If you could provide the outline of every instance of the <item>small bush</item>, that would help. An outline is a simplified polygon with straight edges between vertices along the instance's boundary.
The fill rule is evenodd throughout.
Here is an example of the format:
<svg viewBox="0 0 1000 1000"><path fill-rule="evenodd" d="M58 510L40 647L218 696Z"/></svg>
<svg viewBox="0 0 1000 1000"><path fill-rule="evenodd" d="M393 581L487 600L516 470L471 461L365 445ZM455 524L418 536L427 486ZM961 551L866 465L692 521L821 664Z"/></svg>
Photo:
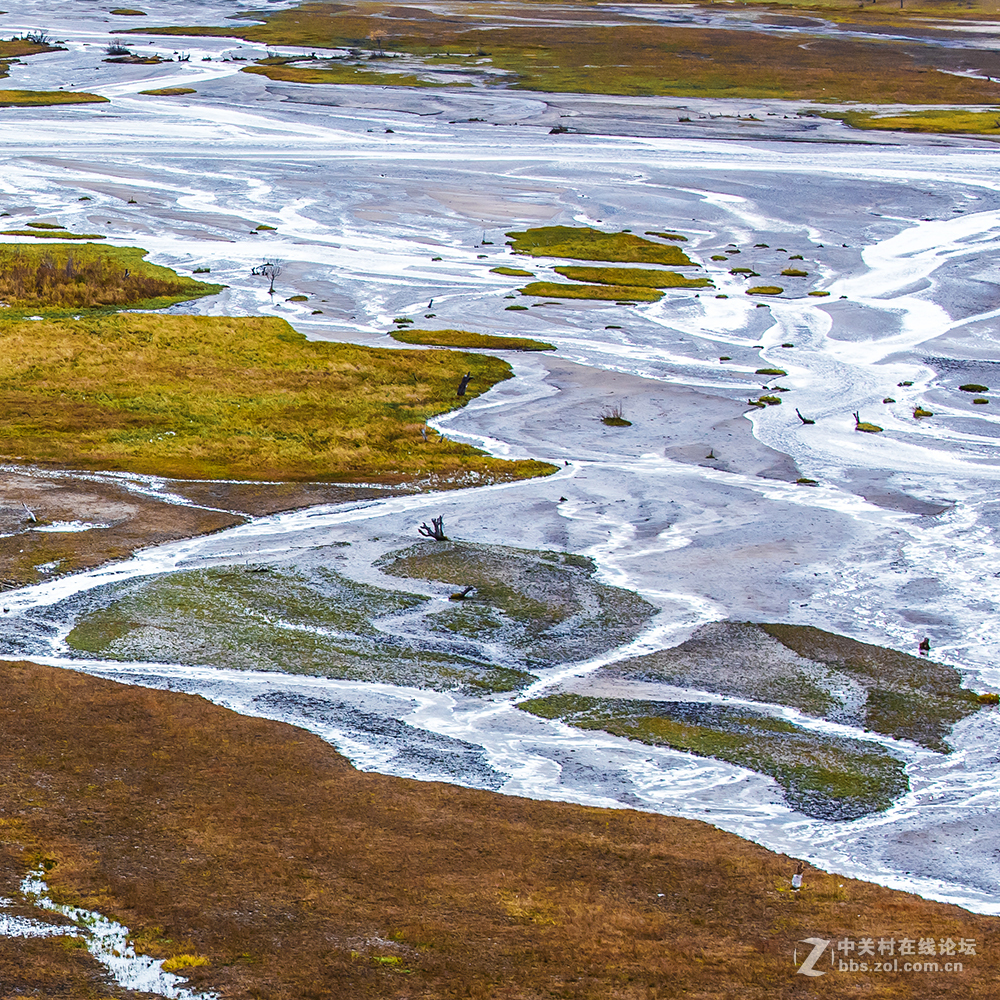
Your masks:
<svg viewBox="0 0 1000 1000"><path fill-rule="evenodd" d="M175 972L187 968L208 966L210 962L208 958L200 955L180 954L165 960L162 967L165 972Z"/></svg>
<svg viewBox="0 0 1000 1000"><path fill-rule="evenodd" d="M605 425L617 427L623 427L633 425L624 416L623 404L617 403L603 411L600 419Z"/></svg>
<svg viewBox="0 0 1000 1000"><path fill-rule="evenodd" d="M974 383L970 383L968 384L964 384L959 387L960 391L975 393L984 393L990 391L987 386Z"/></svg>

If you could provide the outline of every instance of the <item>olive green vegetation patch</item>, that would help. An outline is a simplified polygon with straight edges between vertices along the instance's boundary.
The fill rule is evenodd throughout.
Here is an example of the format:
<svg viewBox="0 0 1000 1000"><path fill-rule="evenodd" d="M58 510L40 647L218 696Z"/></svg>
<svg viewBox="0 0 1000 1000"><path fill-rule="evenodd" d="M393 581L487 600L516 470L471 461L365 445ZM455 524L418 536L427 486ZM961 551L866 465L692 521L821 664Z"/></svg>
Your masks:
<svg viewBox="0 0 1000 1000"><path fill-rule="evenodd" d="M469 597L454 601L454 607L433 616L435 635L462 635L494 647L504 648L508 657L530 669L590 658L636 638L657 610L632 591L603 584L594 579L596 567L591 559L573 554L515 549L510 547L449 542L426 542L387 556L377 564L386 575L444 582L456 588L457 593L473 587Z"/></svg>
<svg viewBox="0 0 1000 1000"><path fill-rule="evenodd" d="M464 375L472 373L466 396L475 397L512 375L508 364L492 356L444 351L412 351L309 342L280 319L181 316L130 313L73 320L7 321L0 324L0 457L11 460L95 469L115 469L188 478L421 482L440 485L475 485L550 473L555 467L536 461L509 462L489 457L466 445L422 433L429 418L458 406L456 388Z"/></svg>
<svg viewBox="0 0 1000 1000"><path fill-rule="evenodd" d="M491 273L495 273L507 276L522 277L533 277L534 273L524 269L505 266L499 266L490 269Z"/></svg>
<svg viewBox="0 0 1000 1000"><path fill-rule="evenodd" d="M0 107L35 106L46 106L93 103L108 103L108 98L88 92L20 90L0 90Z"/></svg>
<svg viewBox="0 0 1000 1000"><path fill-rule="evenodd" d="M505 233L511 240L511 246L515 252L531 255L571 259L678 266L697 266L679 247L655 243L630 233L607 233L588 227L551 226Z"/></svg>
<svg viewBox="0 0 1000 1000"><path fill-rule="evenodd" d="M746 294L751 295L779 295L783 293L784 289L778 286L756 286L747 290Z"/></svg>
<svg viewBox="0 0 1000 1000"><path fill-rule="evenodd" d="M557 273L571 280L621 286L664 288L676 287L691 288L714 287L709 278L688 278L676 272L631 268L590 267L584 266L565 265L553 268Z"/></svg>
<svg viewBox="0 0 1000 1000"><path fill-rule="evenodd" d="M545 297L602 300L609 301L658 301L664 293L654 288L627 286L595 285L573 285L539 281L530 283L519 291L523 295Z"/></svg>
<svg viewBox="0 0 1000 1000"><path fill-rule="evenodd" d="M158 308L221 291L224 286L201 282L145 260L146 250L134 247L117 247L87 243L48 243L41 245L0 243L0 300L16 312L79 312L84 310L116 308ZM17 231L23 235L56 240L73 239L74 234L43 229L50 223L35 222L27 224L35 228Z"/></svg>
<svg viewBox="0 0 1000 1000"><path fill-rule="evenodd" d="M630 680L668 683L752 700L786 705L832 721L902 739L908 739L933 750L947 752L946 737L954 723L980 709L976 694L961 687L961 676L952 668L921 657L916 657L804 626L721 622L702 626L687 641L675 647L603 667L601 674Z"/></svg>
<svg viewBox="0 0 1000 1000"><path fill-rule="evenodd" d="M646 235L656 236L660 238L675 241L688 242L688 237L677 233L671 232L646 231Z"/></svg>
<svg viewBox="0 0 1000 1000"><path fill-rule="evenodd" d="M66 642L79 654L123 661L171 662L228 669L275 671L361 681L413 685L439 690L459 689L481 693L516 689L534 679L531 674L399 638L376 627L379 619L430 604L424 596L382 589L354 582L324 567L311 572L267 571L266 567L239 566L174 573L102 588L91 594Z"/></svg>
<svg viewBox="0 0 1000 1000"><path fill-rule="evenodd" d="M40 239L61 240L85 240L106 239L105 234L78 234L63 230L55 231L45 231L28 229L0 231L0 235L31 237Z"/></svg>
<svg viewBox="0 0 1000 1000"><path fill-rule="evenodd" d="M144 11L132 8L126 8L114 8L109 11L110 14L118 16L147 16Z"/></svg>
<svg viewBox="0 0 1000 1000"><path fill-rule="evenodd" d="M412 87L441 87L447 84L428 81L412 74L373 71L354 64L324 68L302 67L279 65L260 64L243 68L242 72L265 76L271 80L312 84L342 85L346 84L357 85Z"/></svg>
<svg viewBox="0 0 1000 1000"><path fill-rule="evenodd" d="M390 336L395 340L403 343L450 347L527 351L541 351L556 350L553 344L528 338L487 335L466 331L453 329L435 330L400 329L391 331Z"/></svg>
<svg viewBox="0 0 1000 1000"><path fill-rule="evenodd" d="M889 115L883 115L876 111L842 111L821 113L821 117L842 121L849 126L856 129L901 131L920 133L951 133L993 135L1000 136L1000 110L973 111L965 109L948 109L944 110L922 110Z"/></svg>
<svg viewBox="0 0 1000 1000"><path fill-rule="evenodd" d="M169 87L163 88L139 91L140 94L148 96L179 96L188 94L192 94L197 92L194 88L182 87Z"/></svg>
<svg viewBox="0 0 1000 1000"><path fill-rule="evenodd" d="M860 740L816 734L784 720L751 709L701 703L603 699L563 694L525 701L516 707L544 718L560 718L577 728L604 731L651 745L671 747L705 757L716 758L770 776L782 787L789 806L807 815L830 820L848 820L886 809L909 788L902 762L877 745Z"/></svg>

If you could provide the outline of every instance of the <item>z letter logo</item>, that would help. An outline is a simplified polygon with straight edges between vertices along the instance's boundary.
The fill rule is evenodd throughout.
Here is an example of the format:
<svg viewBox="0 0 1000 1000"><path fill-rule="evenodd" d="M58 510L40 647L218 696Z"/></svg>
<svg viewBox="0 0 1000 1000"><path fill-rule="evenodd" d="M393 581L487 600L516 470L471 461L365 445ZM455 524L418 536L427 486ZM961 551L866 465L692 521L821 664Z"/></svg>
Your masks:
<svg viewBox="0 0 1000 1000"><path fill-rule="evenodd" d="M797 974L802 974L813 977L823 976L825 973L814 969L813 966L819 959L831 942L827 940L816 938L803 939L800 943L805 943L813 946L811 952L797 970Z"/></svg>

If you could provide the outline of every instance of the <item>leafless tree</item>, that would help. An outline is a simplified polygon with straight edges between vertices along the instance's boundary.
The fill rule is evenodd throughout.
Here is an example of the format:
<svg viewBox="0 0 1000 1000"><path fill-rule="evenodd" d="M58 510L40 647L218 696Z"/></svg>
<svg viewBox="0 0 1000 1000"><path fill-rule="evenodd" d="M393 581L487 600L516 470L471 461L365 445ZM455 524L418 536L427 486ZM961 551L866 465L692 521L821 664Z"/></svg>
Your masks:
<svg viewBox="0 0 1000 1000"><path fill-rule="evenodd" d="M252 268L252 275L257 276L261 275L266 277L270 280L269 292L270 296L274 294L274 285L275 279L282 273L282 268L279 262L268 261Z"/></svg>

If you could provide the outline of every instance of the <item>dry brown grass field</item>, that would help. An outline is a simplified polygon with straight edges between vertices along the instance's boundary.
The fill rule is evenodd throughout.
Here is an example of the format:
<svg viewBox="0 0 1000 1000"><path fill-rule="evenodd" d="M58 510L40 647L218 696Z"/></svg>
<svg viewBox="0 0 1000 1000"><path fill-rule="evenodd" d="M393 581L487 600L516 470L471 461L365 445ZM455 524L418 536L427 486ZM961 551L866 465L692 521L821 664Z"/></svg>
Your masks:
<svg viewBox="0 0 1000 1000"><path fill-rule="evenodd" d="M264 25L157 29L168 33L234 35L262 43L372 50L371 32L383 31L385 49L425 56L469 57L470 65L483 56L510 74L508 82L516 87L542 91L716 97L778 98L885 103L948 103L991 104L1000 99L1000 83L951 75L973 65L987 75L1000 79L1000 54L984 51L971 52L907 42L780 34L762 29L754 32L655 25L637 20L609 26L589 4L545 11L540 23L482 29L481 14L438 13L418 8L369 3L357 4L311 3L267 14ZM879 32L896 26L895 13L884 1L873 5L835 6L835 10ZM267 65L250 68L285 80L291 76L304 82L338 82L335 74L324 77L321 71ZM934 6L934 12L967 12L967 8ZM915 18L929 15L922 7L905 12ZM520 12L534 17L536 8L528 3ZM918 29L916 20L907 24L908 33ZM518 11L504 7L505 16Z"/></svg>
<svg viewBox="0 0 1000 1000"><path fill-rule="evenodd" d="M287 725L241 717L195 697L126 686L24 662L0 665L0 894L14 896L24 872L43 858L55 862L47 877L59 900L80 902L128 924L141 951L160 957L192 953L210 962L191 971L191 983L230 998L289 1000L338 997L479 998L749 998L866 997L905 1000L1000 996L994 944L999 920L811 869L800 894L788 889L794 862L701 823L624 810L585 808L358 772L322 740ZM978 952L959 974L798 977L791 958L796 941L814 936L976 938ZM124 995L101 984L99 969L66 938L29 942L0 938L0 996L92 997Z"/></svg>

